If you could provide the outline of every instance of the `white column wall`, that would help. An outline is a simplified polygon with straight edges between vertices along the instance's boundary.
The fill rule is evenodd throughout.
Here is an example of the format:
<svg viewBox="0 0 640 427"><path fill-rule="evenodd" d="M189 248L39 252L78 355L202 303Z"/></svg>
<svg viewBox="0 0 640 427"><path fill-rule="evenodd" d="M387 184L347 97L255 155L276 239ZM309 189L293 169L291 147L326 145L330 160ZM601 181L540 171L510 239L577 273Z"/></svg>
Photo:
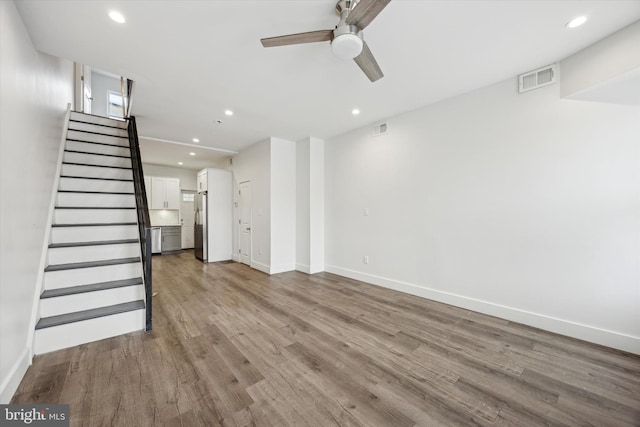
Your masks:
<svg viewBox="0 0 640 427"><path fill-rule="evenodd" d="M310 267L310 243L311 239L310 232L310 138L297 142L296 151L296 270L309 273Z"/></svg>
<svg viewBox="0 0 640 427"><path fill-rule="evenodd" d="M271 162L271 258L270 273L274 274L282 272L295 270L296 264L296 143L291 141L278 138L271 138L271 150L270 154Z"/></svg>
<svg viewBox="0 0 640 427"><path fill-rule="evenodd" d="M238 192L239 184L245 181L251 181L252 191L252 247L251 266L262 271L269 273L271 268L271 158L270 154L271 146L271 140L266 140L255 144L233 157L232 169L234 178L233 191L234 204L233 227L233 253L237 258L238 250L238 208L236 204L239 202Z"/></svg>
<svg viewBox="0 0 640 427"><path fill-rule="evenodd" d="M561 96L577 99L640 105L640 20L626 27L590 46L565 59L561 63Z"/></svg>
<svg viewBox="0 0 640 427"><path fill-rule="evenodd" d="M296 172L297 196L296 269L311 274L324 271L324 141L318 138L310 137L297 143L297 165Z"/></svg>

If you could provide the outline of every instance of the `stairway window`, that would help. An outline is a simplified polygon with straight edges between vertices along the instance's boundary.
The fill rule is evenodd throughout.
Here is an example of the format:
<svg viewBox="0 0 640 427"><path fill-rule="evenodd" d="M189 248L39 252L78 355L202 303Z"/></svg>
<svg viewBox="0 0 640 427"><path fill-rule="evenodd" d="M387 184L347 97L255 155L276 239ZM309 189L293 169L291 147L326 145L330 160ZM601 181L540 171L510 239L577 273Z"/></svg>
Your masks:
<svg viewBox="0 0 640 427"><path fill-rule="evenodd" d="M108 107L107 111L110 118L123 118L124 115L122 95L116 92L112 91L108 91Z"/></svg>

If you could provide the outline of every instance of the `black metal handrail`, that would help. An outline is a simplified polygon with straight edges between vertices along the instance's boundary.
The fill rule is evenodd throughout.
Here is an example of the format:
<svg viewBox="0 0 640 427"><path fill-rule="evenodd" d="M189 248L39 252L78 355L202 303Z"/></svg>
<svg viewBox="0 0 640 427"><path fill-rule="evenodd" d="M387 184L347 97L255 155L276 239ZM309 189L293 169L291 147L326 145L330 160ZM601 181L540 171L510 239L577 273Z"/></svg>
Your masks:
<svg viewBox="0 0 640 427"><path fill-rule="evenodd" d="M128 118L128 129L135 194L141 249L146 300L146 331L152 331L152 248L151 225L148 208L142 163L140 153L138 136L135 117L132 116Z"/></svg>

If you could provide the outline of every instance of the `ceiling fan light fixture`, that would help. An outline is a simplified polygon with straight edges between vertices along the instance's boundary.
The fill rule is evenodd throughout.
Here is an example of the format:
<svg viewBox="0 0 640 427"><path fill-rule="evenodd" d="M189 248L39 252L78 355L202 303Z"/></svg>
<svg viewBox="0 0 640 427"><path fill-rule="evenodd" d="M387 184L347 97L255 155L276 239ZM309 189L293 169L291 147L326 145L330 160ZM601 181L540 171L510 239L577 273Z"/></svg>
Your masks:
<svg viewBox="0 0 640 427"><path fill-rule="evenodd" d="M363 48L363 40L355 34L347 33L336 36L331 43L332 53L339 58L345 60L350 60L359 56Z"/></svg>

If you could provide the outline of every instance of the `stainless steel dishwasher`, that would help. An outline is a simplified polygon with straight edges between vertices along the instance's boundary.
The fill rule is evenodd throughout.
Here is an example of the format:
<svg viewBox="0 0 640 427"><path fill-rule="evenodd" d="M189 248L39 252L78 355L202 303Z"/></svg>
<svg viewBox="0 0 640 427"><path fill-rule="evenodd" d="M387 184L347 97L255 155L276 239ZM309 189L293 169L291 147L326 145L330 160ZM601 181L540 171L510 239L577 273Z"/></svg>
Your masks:
<svg viewBox="0 0 640 427"><path fill-rule="evenodd" d="M152 254L157 254L161 253L162 247L162 228L160 227L153 227L151 228L152 250Z"/></svg>

